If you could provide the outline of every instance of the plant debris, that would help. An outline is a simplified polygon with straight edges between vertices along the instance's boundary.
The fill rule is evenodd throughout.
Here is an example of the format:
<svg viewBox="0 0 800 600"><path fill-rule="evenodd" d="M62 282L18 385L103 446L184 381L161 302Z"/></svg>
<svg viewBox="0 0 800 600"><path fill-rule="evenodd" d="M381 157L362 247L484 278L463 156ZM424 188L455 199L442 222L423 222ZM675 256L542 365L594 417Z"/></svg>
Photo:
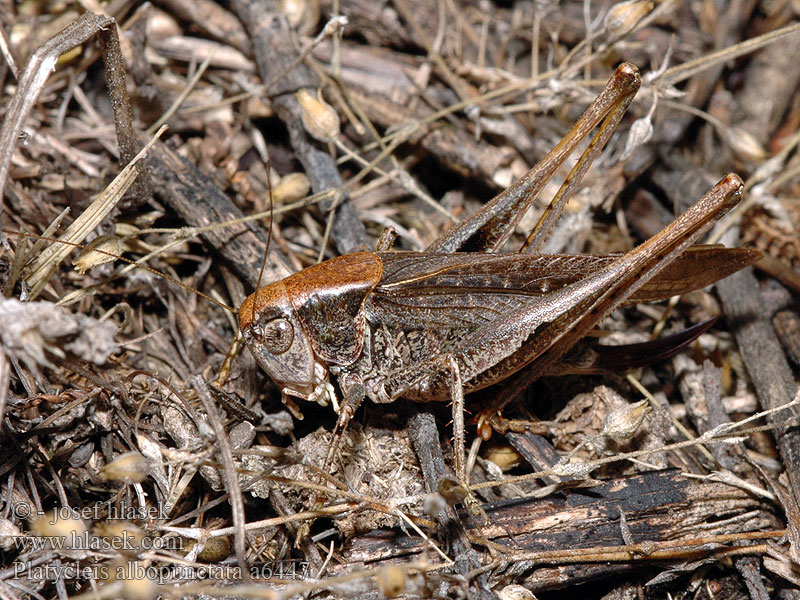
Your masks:
<svg viewBox="0 0 800 600"><path fill-rule="evenodd" d="M3 418L0 549L3 597L18 599L205 597L540 597L790 598L800 583L800 460L798 449L799 142L800 32L793 3L682 3L671 0L610 2L393 2L238 0L225 4L163 0L156 4L11 3L0 6L0 290L0 414ZM727 245L750 243L769 255L756 268L664 304L626 306L604 321L597 344L632 344L684 330L717 315L725 316L678 356L629 373L540 379L506 409L488 443L468 423L470 482L478 507L455 479L450 407L399 402L362 406L347 431L330 472L322 472L336 418L331 406L287 402L245 351L226 361L237 327L231 312L257 287L339 254L373 249L387 226L395 230L395 249L420 250L529 170L562 138L622 60L640 66L643 86L608 146L571 198L546 247L547 253L623 253L663 228L729 170L745 179L746 200L710 237ZM508 247L520 247L567 174L559 169Z"/></svg>

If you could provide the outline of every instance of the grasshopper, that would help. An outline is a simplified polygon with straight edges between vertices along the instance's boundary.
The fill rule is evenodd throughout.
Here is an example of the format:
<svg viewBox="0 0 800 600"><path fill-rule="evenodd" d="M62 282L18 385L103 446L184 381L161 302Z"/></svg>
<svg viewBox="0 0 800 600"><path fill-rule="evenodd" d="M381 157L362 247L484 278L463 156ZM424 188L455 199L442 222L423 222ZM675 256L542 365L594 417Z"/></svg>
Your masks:
<svg viewBox="0 0 800 600"><path fill-rule="evenodd" d="M639 87L640 76L635 66L623 63L579 121L557 146L519 181L421 252L391 251L392 235L386 235L375 252L360 252L334 258L256 290L239 308L239 323L246 346L282 391L285 403L297 412L292 397L327 404L332 396L330 376L336 376L343 398L335 430L341 432L364 399L386 404L401 397L415 401L453 401L454 413L463 405L463 395L500 384L507 388L479 410L499 410L518 390L540 376L580 370L586 354L574 348L597 323L622 304L664 298L707 285L759 259L759 251L690 246L742 198L742 180L729 173L699 201L658 234L627 254L600 256L533 255L545 239L571 193L612 134ZM498 253L547 181L568 156L599 125L597 131L521 250L515 253ZM635 366L634 362L618 365L622 368Z"/></svg>

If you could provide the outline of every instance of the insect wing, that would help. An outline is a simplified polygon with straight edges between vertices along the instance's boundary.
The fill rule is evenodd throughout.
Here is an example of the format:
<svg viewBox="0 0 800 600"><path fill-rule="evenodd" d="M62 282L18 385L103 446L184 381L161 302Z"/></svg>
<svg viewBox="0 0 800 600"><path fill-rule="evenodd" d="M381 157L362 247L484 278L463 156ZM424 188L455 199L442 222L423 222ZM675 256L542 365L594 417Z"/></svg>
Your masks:
<svg viewBox="0 0 800 600"><path fill-rule="evenodd" d="M594 255L546 255L459 253L447 254L411 252L379 252L384 271L381 282L373 292L372 309L380 314L381 321L391 326L471 329L518 307L533 298L561 289L607 267L622 255L618 254ZM687 250L626 300L626 304L656 301L704 287L758 260L762 254L756 250L715 246L695 246Z"/></svg>

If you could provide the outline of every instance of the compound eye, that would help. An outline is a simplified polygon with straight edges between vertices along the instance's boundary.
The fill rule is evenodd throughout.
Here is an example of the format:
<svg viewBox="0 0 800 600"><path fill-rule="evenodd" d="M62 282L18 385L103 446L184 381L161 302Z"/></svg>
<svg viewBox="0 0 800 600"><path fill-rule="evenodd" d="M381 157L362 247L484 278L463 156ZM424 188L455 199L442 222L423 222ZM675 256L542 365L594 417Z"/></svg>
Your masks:
<svg viewBox="0 0 800 600"><path fill-rule="evenodd" d="M278 318L271 321L264 326L263 341L266 348L271 354L276 355L284 353L291 347L294 336L293 328L291 324L288 320L282 318Z"/></svg>

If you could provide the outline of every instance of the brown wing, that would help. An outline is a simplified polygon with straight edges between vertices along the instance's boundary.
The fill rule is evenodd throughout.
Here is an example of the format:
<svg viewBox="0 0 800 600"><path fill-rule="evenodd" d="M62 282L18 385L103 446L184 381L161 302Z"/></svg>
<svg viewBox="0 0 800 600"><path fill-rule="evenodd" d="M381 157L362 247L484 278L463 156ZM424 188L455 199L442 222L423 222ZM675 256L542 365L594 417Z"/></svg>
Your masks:
<svg viewBox="0 0 800 600"><path fill-rule="evenodd" d="M419 252L382 252L383 275L371 298L372 309L386 322L410 327L431 326L471 329L525 303L528 298L542 295L575 282L608 265L621 255L542 255L463 253L442 254ZM761 251L741 248L727 248L716 246L693 246L676 259L629 299L626 304L659 300L704 287L758 260L761 256Z"/></svg>
<svg viewBox="0 0 800 600"><path fill-rule="evenodd" d="M748 248L726 248L720 245L697 245L689 248L681 255L663 269L660 273L634 294L629 303L656 301L705 287L759 261L764 256L760 250Z"/></svg>

